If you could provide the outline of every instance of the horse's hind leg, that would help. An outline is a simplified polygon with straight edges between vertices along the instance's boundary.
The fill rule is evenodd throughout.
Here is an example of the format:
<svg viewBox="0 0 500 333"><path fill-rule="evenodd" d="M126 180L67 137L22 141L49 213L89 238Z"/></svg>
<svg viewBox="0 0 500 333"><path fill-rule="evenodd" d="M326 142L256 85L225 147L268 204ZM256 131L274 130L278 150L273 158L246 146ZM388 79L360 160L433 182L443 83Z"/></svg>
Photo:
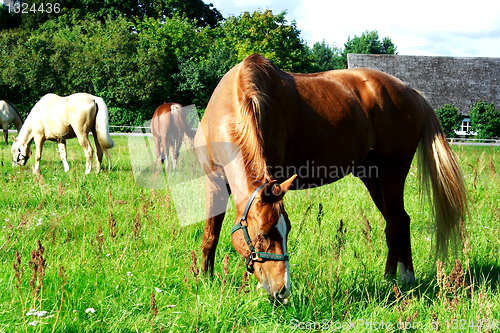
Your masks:
<svg viewBox="0 0 500 333"><path fill-rule="evenodd" d="M179 133L178 137L174 141L174 145L172 148L173 150L172 155L173 165L173 169L177 168L176 167L177 160L179 156L180 150L182 143L182 133Z"/></svg>
<svg viewBox="0 0 500 333"><path fill-rule="evenodd" d="M92 131L96 148L96 157L97 159L96 172L99 172L100 170L103 158L103 150L98 140L97 131L96 133L95 127ZM108 158L108 163L109 161L109 157ZM108 155L109 156L109 152Z"/></svg>
<svg viewBox="0 0 500 333"><path fill-rule="evenodd" d="M399 265L399 278L404 282L411 283L415 281L414 276L414 271L411 252L410 225L410 219L404 208L403 194L405 177L402 176L394 178L395 173L385 168L377 167L371 170L377 173L365 173L361 179L369 191L371 196L377 207L382 213L386 221L386 227L385 231L388 250L385 272L385 276L395 276Z"/></svg>
<svg viewBox="0 0 500 333"><path fill-rule="evenodd" d="M88 135L77 134L78 140L80 144L84 151L86 158L86 167L85 172L86 174L90 173L92 165L93 150L88 139Z"/></svg>
<svg viewBox="0 0 500 333"><path fill-rule="evenodd" d="M66 147L66 140L60 140L62 141L58 142L58 146L60 157L63 163L65 173L66 172L68 172L70 168L69 167L67 160Z"/></svg>
<svg viewBox="0 0 500 333"><path fill-rule="evenodd" d="M170 143L168 139L168 136L165 134L161 140L163 153L163 159L165 171L167 171L169 163L168 161L168 157L170 148Z"/></svg>

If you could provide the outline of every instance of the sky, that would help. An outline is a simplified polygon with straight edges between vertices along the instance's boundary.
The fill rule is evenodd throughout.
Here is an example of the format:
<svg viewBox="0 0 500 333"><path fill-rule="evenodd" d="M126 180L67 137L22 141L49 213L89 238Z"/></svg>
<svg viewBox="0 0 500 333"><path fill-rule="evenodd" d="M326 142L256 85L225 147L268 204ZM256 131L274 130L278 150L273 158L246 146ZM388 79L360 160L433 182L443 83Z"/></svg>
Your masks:
<svg viewBox="0 0 500 333"><path fill-rule="evenodd" d="M500 0L479 0L463 2L435 0L404 1L398 0L371 0L343 1L313 0L202 0L206 3L212 3L224 17L231 15L238 16L244 12L264 11L270 8L275 15L286 10L288 22L295 21L303 39L311 46L316 42L324 40L331 45L343 46L349 37L359 36L365 31L377 30L380 38L389 37L396 46L399 55L449 56L462 57L500 57Z"/></svg>

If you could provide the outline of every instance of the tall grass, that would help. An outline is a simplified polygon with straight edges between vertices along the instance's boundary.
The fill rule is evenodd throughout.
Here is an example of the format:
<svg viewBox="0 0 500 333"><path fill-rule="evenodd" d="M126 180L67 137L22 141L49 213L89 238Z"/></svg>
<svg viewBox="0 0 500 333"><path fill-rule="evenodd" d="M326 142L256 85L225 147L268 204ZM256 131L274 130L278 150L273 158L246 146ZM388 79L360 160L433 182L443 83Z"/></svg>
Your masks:
<svg viewBox="0 0 500 333"><path fill-rule="evenodd" d="M113 168L111 172L84 174L85 159L77 141L68 141L69 173L64 172L54 144L46 143L39 177L31 173L32 160L26 168L11 167L10 147L1 147L0 264L0 332L251 332L328 331L435 331L488 331L500 319L499 282L500 277L499 256L500 175L499 148L453 146L460 161L470 199L471 215L462 232L463 246L452 252L447 263L435 262L433 251L434 233L429 209L422 200L416 167L412 167L407 179L405 198L406 208L411 218L412 246L417 284L405 285L383 278L387 249L385 243L385 222L360 181L351 176L330 185L315 189L287 193L284 204L292 222L288 248L291 253L292 296L288 306L273 305L263 291L256 289L256 279L245 272L244 259L235 252L230 241L229 232L235 217L235 209L231 206L226 216L218 249L214 278L207 277L199 271L203 222L184 226L178 218L172 196L168 189L147 189L137 186L130 162L127 137L115 138L116 147L112 149Z"/></svg>

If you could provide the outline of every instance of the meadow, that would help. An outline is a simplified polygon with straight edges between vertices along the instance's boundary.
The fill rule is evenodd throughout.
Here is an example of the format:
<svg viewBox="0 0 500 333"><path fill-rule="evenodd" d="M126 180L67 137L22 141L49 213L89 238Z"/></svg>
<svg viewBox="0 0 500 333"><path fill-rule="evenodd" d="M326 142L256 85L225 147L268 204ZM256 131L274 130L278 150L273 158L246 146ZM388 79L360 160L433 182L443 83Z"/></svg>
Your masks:
<svg viewBox="0 0 500 333"><path fill-rule="evenodd" d="M263 290L256 289L257 280L245 271L243 258L233 249L229 234L235 218L234 206L229 206L218 246L214 278L200 273L201 244L204 222L186 223L177 215L184 200L178 200L179 186L158 186L141 180L139 167L131 163L129 137L114 136L115 146L111 151L112 170L107 172L107 161L101 173L84 174L84 155L76 140L68 141L69 173L64 172L55 144L45 143L40 175L33 175L31 158L26 167L12 167L10 146L1 145L0 250L0 332L308 332L312 331L389 332L482 332L497 331L500 324L500 265L499 261L500 179L500 147L453 146L461 166L469 196L470 215L462 228L459 243L445 262L435 261L432 217L420 187L418 170L414 164L408 176L405 190L406 208L411 218L412 246L416 283L409 286L383 277L387 249L384 231L385 223L360 180L350 176L330 185L303 191L291 191L285 197L285 206L292 222L288 245L291 256L292 295L287 306L272 303ZM193 161L183 152L177 167L188 167ZM194 185L185 190L200 191ZM192 177L199 176L193 168Z"/></svg>

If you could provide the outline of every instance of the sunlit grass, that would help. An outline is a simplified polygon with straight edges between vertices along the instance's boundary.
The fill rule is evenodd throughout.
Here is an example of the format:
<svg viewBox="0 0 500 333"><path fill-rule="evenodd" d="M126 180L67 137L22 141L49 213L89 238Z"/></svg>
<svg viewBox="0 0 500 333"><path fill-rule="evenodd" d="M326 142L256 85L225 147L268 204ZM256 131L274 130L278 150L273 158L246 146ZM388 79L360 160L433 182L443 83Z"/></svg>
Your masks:
<svg viewBox="0 0 500 333"><path fill-rule="evenodd" d="M288 306L274 306L262 290L256 290L256 278L245 275L243 259L233 249L228 235L236 214L232 205L226 216L218 249L214 279L199 273L203 222L186 225L178 220L174 196L168 188L149 189L138 187L131 168L127 137L114 137L116 147L112 149L113 170L84 175L85 158L77 141L68 141L68 158L71 169L65 174L54 144L46 143L39 177L31 173L32 160L25 168L11 167L10 147L1 146L0 265L0 332L158 332L289 332L299 323L316 322L333 329L335 323L365 323L355 328L356 332L371 331L366 322L411 323L407 331L433 331L432 323L438 323L440 331L454 331L452 325L464 320L467 331L488 331L468 325L500 319L498 250L500 246L498 222L500 215L499 148L454 146L460 161L470 199L471 216L467 223L466 247L458 249L442 267L434 263L433 243L434 237L429 210L422 202L417 169L413 166L407 180L405 204L412 221L412 246L417 284L408 286L385 280L383 274L387 250L384 231L385 223L361 182L352 176L330 185L315 189L287 193L284 203L292 222L289 243L293 293ZM38 270L32 280L38 240L43 247L44 275Z"/></svg>

